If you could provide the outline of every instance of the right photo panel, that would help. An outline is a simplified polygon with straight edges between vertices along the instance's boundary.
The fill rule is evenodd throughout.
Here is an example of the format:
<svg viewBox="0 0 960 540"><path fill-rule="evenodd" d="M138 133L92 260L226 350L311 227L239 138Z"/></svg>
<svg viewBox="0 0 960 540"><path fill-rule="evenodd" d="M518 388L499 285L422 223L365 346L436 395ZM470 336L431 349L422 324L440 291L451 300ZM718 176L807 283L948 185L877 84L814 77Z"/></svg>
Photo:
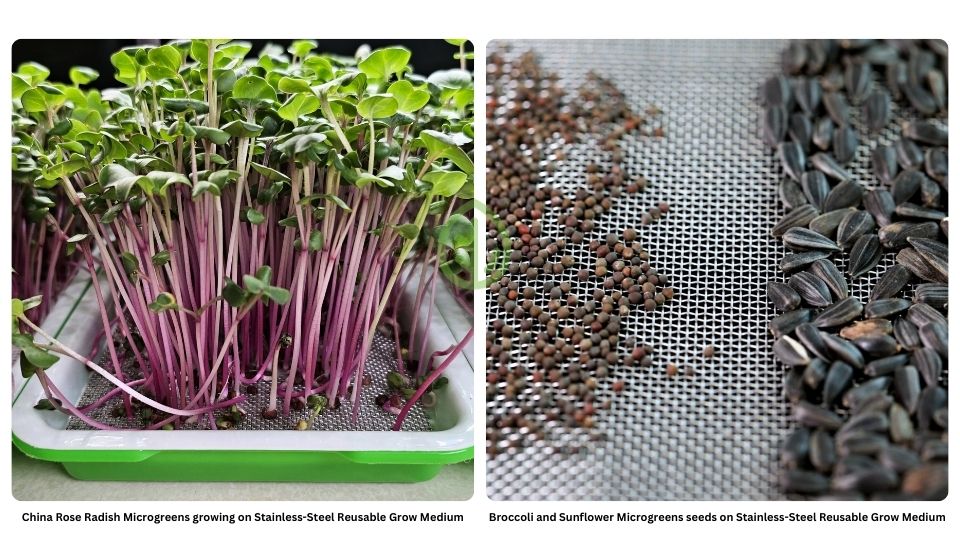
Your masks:
<svg viewBox="0 0 960 540"><path fill-rule="evenodd" d="M486 50L487 266L492 278L486 293L486 482L490 500L940 500L947 495L948 226L947 45L943 40L840 39L780 41L492 40Z"/></svg>

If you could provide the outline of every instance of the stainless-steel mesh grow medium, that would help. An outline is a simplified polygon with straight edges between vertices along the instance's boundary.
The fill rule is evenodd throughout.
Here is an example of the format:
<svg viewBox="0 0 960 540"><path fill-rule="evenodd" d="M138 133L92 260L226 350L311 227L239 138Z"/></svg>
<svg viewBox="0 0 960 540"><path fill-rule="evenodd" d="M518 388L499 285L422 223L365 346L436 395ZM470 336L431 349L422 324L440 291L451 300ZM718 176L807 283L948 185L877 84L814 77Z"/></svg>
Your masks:
<svg viewBox="0 0 960 540"><path fill-rule="evenodd" d="M15 394L12 417L14 443L28 456L61 463L72 476L88 480L182 481L418 482L435 476L443 466L472 458L473 434L472 391L473 372L466 356L456 359L444 373L450 383L438 392L438 405L430 415L419 405L408 417L401 431L390 431L394 419L373 404L373 398L384 389L386 373L396 361L393 339L378 333L366 364L371 383L364 391L361 411L355 423L348 404L320 415L310 431L294 431L291 426L308 412L300 411L268 422L260 416L270 385L262 381L242 406L249 412L235 430L224 431L190 429L146 431L124 419L111 418L111 406L100 407L94 418L130 431L94 431L77 419L55 411L36 410L32 406L45 395L35 377L25 381ZM78 363L64 358L47 372L69 399L84 405L102 396L113 387ZM86 351L92 344L91 328L100 328L97 307L92 298L85 298L59 340L73 348ZM425 335L428 350L444 350L456 341L452 332L444 333L433 327ZM413 309L425 310L427 306L412 306L416 288L406 288L400 322L408 320ZM445 288L438 288L437 304L454 304Z"/></svg>
<svg viewBox="0 0 960 540"><path fill-rule="evenodd" d="M628 335L655 348L652 368L619 367L598 388L598 400L613 399L611 408L597 416L598 441L581 430L550 428L544 440L509 448L487 459L488 495L494 499L782 499L777 483L778 446L791 427L787 405L781 397L783 368L773 357L766 323L776 314L766 298L764 284L781 276L777 265L785 250L768 232L782 214L776 187L783 173L775 155L763 146L760 135L761 109L756 95L761 81L780 72L779 53L785 43L774 41L582 41L494 42L490 50L507 47L510 55L534 50L546 72L556 72L570 96L591 70L611 79L625 94L630 106L640 112L651 104L661 109L665 138L625 137L620 140L625 174L646 176L650 186L645 193L619 199L583 243L566 249L580 261L589 260L588 241L635 226L654 267L670 276L677 299L651 313L636 310L624 319L620 354L626 354L622 339ZM585 165L606 159L596 143L566 145L565 158L552 173L541 172L541 181L571 194L582 185ZM877 135L858 129L862 143L847 170L866 187L877 185L870 168L870 151L877 145L897 139L899 128L890 128ZM863 299L893 258L889 254L871 273L851 282L851 294ZM654 225L638 227L644 210L661 199L670 202L671 212ZM528 393L510 402L499 392L487 403L488 413L500 413L522 404ZM498 317L511 324L514 316L498 307L495 296L487 295L488 321ZM561 236L555 215L544 215L543 236ZM694 376L667 377L665 364L694 368ZM614 395L609 384L615 378L627 380L626 390ZM707 359L701 353L706 345L716 346L716 356ZM511 276L522 286L539 286L522 276ZM584 295L592 290L574 282L574 293ZM518 350L513 352L514 362L528 361ZM894 118L904 118L904 112L894 107ZM859 127L859 111L852 110L855 125Z"/></svg>

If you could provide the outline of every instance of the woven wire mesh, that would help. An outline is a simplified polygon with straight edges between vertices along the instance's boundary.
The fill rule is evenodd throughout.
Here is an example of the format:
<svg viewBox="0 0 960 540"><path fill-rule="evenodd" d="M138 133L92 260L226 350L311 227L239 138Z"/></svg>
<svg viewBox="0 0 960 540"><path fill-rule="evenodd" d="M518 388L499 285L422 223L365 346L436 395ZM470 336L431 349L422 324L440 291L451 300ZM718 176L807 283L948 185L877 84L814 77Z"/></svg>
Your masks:
<svg viewBox="0 0 960 540"><path fill-rule="evenodd" d="M767 281L784 279L777 265L786 251L768 232L784 213L777 189L783 171L774 153L762 145L758 87L763 80L780 72L779 53L785 43L774 41L569 41L494 41L489 48L513 56L532 49L547 72L557 73L570 98L591 70L613 80L636 112L659 106L666 137L652 138L628 135L620 140L626 177L645 176L649 181L647 192L619 197L582 244L569 244L560 254L573 254L578 262L567 274L593 264L588 242L634 226L654 268L669 276L677 298L651 313L635 310L623 320L619 352L625 356L624 338L631 336L654 347L654 366L647 368L618 366L599 384L597 400L612 399L611 409L597 415L598 437L590 437L581 429L550 428L544 440L511 446L487 459L488 496L498 500L587 499L615 500L711 499L782 499L777 483L779 444L792 426L782 392L783 367L773 358L767 323L776 314L764 294ZM551 174L541 167L540 182L563 189L570 197L584 183L586 164L612 165L596 140L586 139L570 145L555 144L566 155ZM889 144L899 137L899 121L880 134L870 134L860 125L858 109L850 108L862 145L846 168L868 189L876 186L869 155L878 144ZM890 253L871 273L851 282L851 294L863 300L894 256ZM521 405L534 394L532 389L510 401L499 391L488 402L488 414L498 414ZM648 226L639 226L644 210L664 199L672 209L663 219ZM516 321L499 306L494 294L487 294L488 319L502 318L508 325ZM555 211L544 214L542 236L562 237ZM520 288L532 286L542 295L544 280L513 276ZM575 294L586 296L595 288L572 279ZM516 363L531 363L517 347L511 355ZM626 380L624 392L613 393L611 381ZM666 364L680 365L680 375L667 377ZM718 353L705 359L703 348L712 344ZM836 256L835 263L845 271L845 256ZM894 118L903 119L903 113L894 105ZM691 377L683 375L688 365L695 371Z"/></svg>
<svg viewBox="0 0 960 540"><path fill-rule="evenodd" d="M352 401L341 398L341 406L336 409L329 408L312 422L310 429L318 431L389 431L397 417L384 411L374 403L375 397L388 391L386 380L387 373L396 367L396 354L393 340L378 332L374 339L365 364L365 372L369 377L370 384L363 388L360 399L360 410L354 423L352 416ZM273 419L264 419L260 412L268 405L271 382L262 379L255 386L255 393L247 392L245 401L239 405L247 413L234 428L240 430L289 430L301 419L309 419L310 409L293 410L289 415L282 415L283 390L281 385L278 401L281 414ZM137 418L115 417L111 412L122 409L121 398L116 397L88 413L95 420L118 428L129 429L143 429L144 423ZM80 408L94 402L116 387L101 376L93 372L78 404ZM418 402L411 410L402 427L403 431L431 431L431 423L423 408ZM71 416L65 429L76 430L92 429L79 418ZM182 429L210 429L207 420L182 425ZM303 385L294 385L294 391L303 391ZM101 361L110 363L104 354Z"/></svg>

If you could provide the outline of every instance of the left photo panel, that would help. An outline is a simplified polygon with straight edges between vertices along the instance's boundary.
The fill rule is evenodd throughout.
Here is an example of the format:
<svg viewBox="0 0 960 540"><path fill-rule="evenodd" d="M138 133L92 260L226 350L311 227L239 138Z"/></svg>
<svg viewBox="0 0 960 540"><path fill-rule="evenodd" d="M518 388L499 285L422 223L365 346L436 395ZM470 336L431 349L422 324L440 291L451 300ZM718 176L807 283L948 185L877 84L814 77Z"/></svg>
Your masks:
<svg viewBox="0 0 960 540"><path fill-rule="evenodd" d="M11 229L13 339L12 389L13 495L20 500L188 499L465 500L474 495L473 328L475 255L473 43L464 39L410 40L192 40L20 40L13 44Z"/></svg>

